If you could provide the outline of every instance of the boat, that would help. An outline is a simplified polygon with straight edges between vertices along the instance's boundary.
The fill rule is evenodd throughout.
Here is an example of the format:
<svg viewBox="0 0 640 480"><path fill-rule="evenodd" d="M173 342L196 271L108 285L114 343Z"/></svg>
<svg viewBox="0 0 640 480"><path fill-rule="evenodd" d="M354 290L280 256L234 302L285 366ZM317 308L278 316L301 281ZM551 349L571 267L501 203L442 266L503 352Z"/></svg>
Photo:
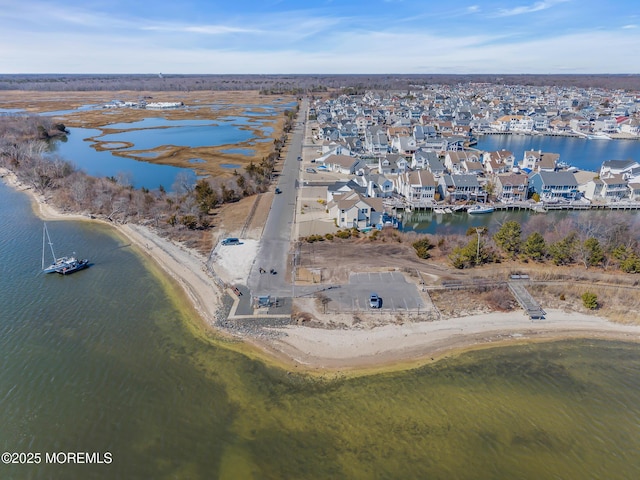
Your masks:
<svg viewBox="0 0 640 480"><path fill-rule="evenodd" d="M42 260L42 269L43 273L57 273L65 275L81 270L88 267L89 263L88 259L78 259L75 255L75 251L73 256L56 257L50 237L45 223L43 226L43 237ZM53 258L53 262L49 266L45 267L45 260L46 244L48 244Z"/></svg>
<svg viewBox="0 0 640 480"><path fill-rule="evenodd" d="M494 211L494 207L490 205L486 205L476 204L468 209L467 212L470 214L481 214L490 213Z"/></svg>
<svg viewBox="0 0 640 480"><path fill-rule="evenodd" d="M596 133L589 135L587 135L587 139L592 140L612 140L612 137L611 137L607 134L603 132L596 132Z"/></svg>

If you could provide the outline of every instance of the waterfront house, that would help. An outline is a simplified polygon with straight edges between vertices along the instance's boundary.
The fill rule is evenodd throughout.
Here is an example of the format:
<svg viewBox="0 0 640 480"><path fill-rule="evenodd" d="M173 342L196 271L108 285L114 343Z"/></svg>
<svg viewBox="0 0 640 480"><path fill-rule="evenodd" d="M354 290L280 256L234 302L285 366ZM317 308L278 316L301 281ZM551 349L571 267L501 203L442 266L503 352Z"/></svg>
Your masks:
<svg viewBox="0 0 640 480"><path fill-rule="evenodd" d="M593 127L593 132L614 133L618 133L618 124L616 119L612 117L600 117L595 120Z"/></svg>
<svg viewBox="0 0 640 480"><path fill-rule="evenodd" d="M553 172L557 167L557 163L559 160L560 155L555 153L547 153L540 150L537 151L533 150L524 152L523 160L519 167L530 170L532 172Z"/></svg>
<svg viewBox="0 0 640 480"><path fill-rule="evenodd" d="M640 163L633 160L607 160L602 163L600 170L600 176L605 177L611 175L621 175L626 178L634 177L640 173Z"/></svg>
<svg viewBox="0 0 640 480"><path fill-rule="evenodd" d="M523 174L509 173L509 174L496 175L495 188L495 195L498 200L506 203L524 201L527 199L529 191L529 179L527 175Z"/></svg>
<svg viewBox="0 0 640 480"><path fill-rule="evenodd" d="M624 133L638 137L640 136L640 119L627 119L620 124L620 133Z"/></svg>
<svg viewBox="0 0 640 480"><path fill-rule="evenodd" d="M579 189L584 197L592 202L597 201L602 199L602 194L603 184L602 180L598 177L589 180L586 184L582 185L579 184Z"/></svg>
<svg viewBox="0 0 640 480"><path fill-rule="evenodd" d="M450 175L446 174L439 178L438 187L441 198L447 200L451 203L474 200L477 201L486 201L486 194L482 189L475 175L463 174L459 175L455 174Z"/></svg>
<svg viewBox="0 0 640 480"><path fill-rule="evenodd" d="M605 177L600 177L603 184L601 195L606 201L617 201L628 196L629 192L628 184L621 174L616 175L612 175Z"/></svg>
<svg viewBox="0 0 640 480"><path fill-rule="evenodd" d="M432 174L425 170L406 172L399 175L396 180L396 189L399 194L404 197L409 204L414 208L420 208L430 205L434 202L437 184Z"/></svg>
<svg viewBox="0 0 640 480"><path fill-rule="evenodd" d="M630 200L636 201L640 201L640 181L632 181L628 183L629 191L629 196Z"/></svg>
<svg viewBox="0 0 640 480"><path fill-rule="evenodd" d="M580 194L578 188L578 184L573 173L566 171L546 171L542 170L531 174L529 178L529 187L530 191L539 195L541 200L546 201L553 201L564 200L569 201L578 199Z"/></svg>
<svg viewBox="0 0 640 480"><path fill-rule="evenodd" d="M352 192L341 195L336 195L333 199L327 206L330 216L336 220L338 227L343 228L362 228L371 227L381 223L383 211L383 204L381 198L368 198L363 196L356 192Z"/></svg>

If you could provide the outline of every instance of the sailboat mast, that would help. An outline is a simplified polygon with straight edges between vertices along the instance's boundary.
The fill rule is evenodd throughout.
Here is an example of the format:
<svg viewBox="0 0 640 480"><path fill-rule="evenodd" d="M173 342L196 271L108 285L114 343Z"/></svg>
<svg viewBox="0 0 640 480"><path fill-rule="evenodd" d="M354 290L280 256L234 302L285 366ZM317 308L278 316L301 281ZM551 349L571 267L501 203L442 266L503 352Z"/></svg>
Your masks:
<svg viewBox="0 0 640 480"><path fill-rule="evenodd" d="M44 247L45 241L45 234L46 236L46 240L50 247L54 263L57 259L55 253L53 249L53 245L50 239L50 237L48 233L48 229L46 228L46 224L44 224L43 231L43 269L44 267L44 255L45 245Z"/></svg>

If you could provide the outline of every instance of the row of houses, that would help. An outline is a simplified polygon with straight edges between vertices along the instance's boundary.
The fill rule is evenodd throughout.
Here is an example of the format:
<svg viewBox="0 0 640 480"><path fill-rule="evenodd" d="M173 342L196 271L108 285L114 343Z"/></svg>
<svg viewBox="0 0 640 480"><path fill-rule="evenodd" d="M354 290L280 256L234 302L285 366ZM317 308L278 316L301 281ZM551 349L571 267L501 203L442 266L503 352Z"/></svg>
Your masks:
<svg viewBox="0 0 640 480"><path fill-rule="evenodd" d="M393 198L412 208L429 208L436 203L484 202L489 201L517 202L527 200L534 192L544 201L571 201L583 197L592 201L637 198L638 174L607 171L600 175L577 175L561 168L559 154L532 150L527 152L517 162L512 152L506 150L483 152L470 148L474 141L474 132L567 132L596 125L604 130L613 128L609 118L625 116L632 120L640 119L640 97L617 92L553 87L514 87L480 84L451 87L433 85L414 92L369 92L361 96L342 96L333 99L319 100L312 104L309 114L319 122L313 133L321 145L320 156L314 160L323 169L344 175L346 180L329 189L328 205L339 225L366 224L379 219L374 213L382 214L379 203L371 200ZM357 205L361 211L356 215Z"/></svg>
<svg viewBox="0 0 640 480"><path fill-rule="evenodd" d="M593 172L577 172L566 170L549 170L541 168L527 173L522 171L501 173L492 176L490 182L481 183L477 175L466 173L456 174L444 173L435 175L427 169L406 171L392 175L386 175L367 169L359 175L353 169L349 179L332 185L327 190L328 211L341 228L357 227L361 228L379 225L384 213L384 199L395 197L411 208L431 208L443 202L454 204L472 202L487 202L491 193L494 201L512 204L529 200L536 193L540 201L549 203L572 202L584 198L592 202L616 202L626 199L633 201L640 201L640 166L639 162L611 160L603 163L600 174L596 176ZM352 157L343 157L339 162L344 169L348 163L352 168L357 168L361 161ZM326 163L335 167L337 159L327 158Z"/></svg>

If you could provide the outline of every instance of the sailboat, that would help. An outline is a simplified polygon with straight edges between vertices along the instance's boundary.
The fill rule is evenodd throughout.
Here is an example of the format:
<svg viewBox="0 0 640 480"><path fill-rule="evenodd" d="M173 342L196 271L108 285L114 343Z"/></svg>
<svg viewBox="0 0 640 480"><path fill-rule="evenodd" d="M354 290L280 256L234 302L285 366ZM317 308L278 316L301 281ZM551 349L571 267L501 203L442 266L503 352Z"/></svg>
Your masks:
<svg viewBox="0 0 640 480"><path fill-rule="evenodd" d="M72 273L76 271L89 267L89 261L85 259L80 260L75 257L75 251L73 256L56 257L50 237L45 223L43 226L43 237L42 260L42 271L45 273L59 273L64 275ZM45 267L45 260L46 244L48 244L54 261L47 267Z"/></svg>

